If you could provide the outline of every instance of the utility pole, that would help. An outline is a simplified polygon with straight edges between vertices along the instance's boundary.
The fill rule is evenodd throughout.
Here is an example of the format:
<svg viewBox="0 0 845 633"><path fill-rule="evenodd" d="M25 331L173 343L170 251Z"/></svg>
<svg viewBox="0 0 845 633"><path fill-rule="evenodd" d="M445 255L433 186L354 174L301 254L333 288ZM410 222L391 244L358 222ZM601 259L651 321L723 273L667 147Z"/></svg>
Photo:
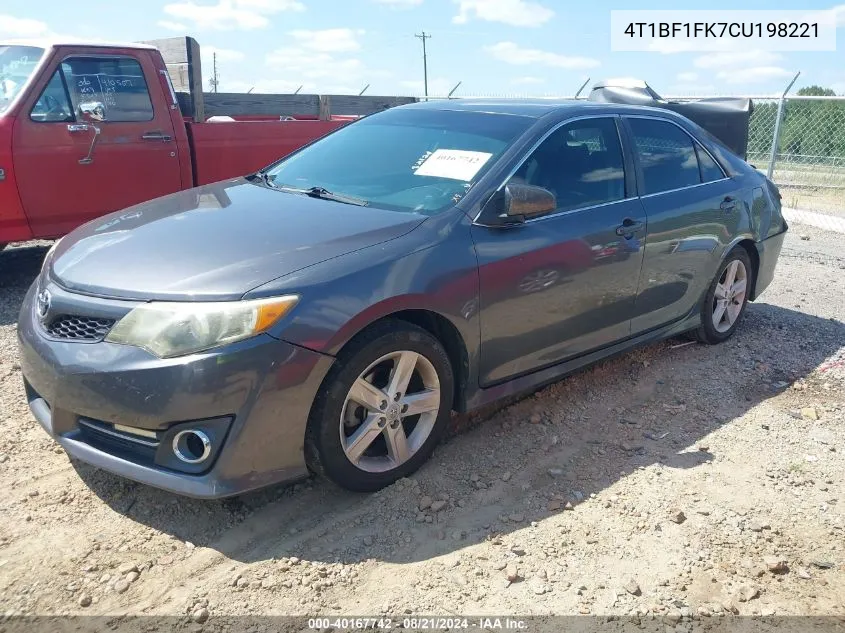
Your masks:
<svg viewBox="0 0 845 633"><path fill-rule="evenodd" d="M426 34L423 30L421 34L415 34L415 37L421 39L422 43L423 54L424 72L424 93L427 101L428 95L427 70L426 40L432 37L430 34Z"/></svg>
<svg viewBox="0 0 845 633"><path fill-rule="evenodd" d="M210 81L212 92L217 93L218 91L218 87L219 79L217 70L216 53L215 51L213 54L213 73Z"/></svg>

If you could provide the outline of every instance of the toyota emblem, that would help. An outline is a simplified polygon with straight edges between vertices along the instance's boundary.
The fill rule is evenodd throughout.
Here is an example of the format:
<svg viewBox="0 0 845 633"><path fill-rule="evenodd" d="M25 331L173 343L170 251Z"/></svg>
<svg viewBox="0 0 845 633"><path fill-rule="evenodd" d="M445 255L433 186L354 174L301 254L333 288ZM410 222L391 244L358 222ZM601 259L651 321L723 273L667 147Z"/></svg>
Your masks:
<svg viewBox="0 0 845 633"><path fill-rule="evenodd" d="M37 297L36 310L38 315L42 320L45 319L49 311L51 303L51 293L45 289L38 293Z"/></svg>

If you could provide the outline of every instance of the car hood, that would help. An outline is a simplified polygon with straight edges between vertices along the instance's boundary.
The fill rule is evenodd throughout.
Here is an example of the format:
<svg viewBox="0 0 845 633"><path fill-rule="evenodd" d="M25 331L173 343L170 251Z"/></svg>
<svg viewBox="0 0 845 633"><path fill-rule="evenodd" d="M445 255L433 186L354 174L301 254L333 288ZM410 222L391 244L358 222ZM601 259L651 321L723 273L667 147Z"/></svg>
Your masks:
<svg viewBox="0 0 845 633"><path fill-rule="evenodd" d="M51 279L69 290L108 297L138 300L235 300L253 288L305 267L402 236L423 223L425 216L351 205L273 190L245 179L236 179L172 194L89 222L62 239L48 262Z"/></svg>

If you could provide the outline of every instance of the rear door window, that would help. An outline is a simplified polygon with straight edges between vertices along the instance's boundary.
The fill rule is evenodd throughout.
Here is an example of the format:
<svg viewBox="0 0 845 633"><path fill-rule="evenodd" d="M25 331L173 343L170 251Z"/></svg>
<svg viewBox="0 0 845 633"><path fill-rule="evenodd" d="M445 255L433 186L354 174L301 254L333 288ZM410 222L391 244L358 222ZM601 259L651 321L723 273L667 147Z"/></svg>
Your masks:
<svg viewBox="0 0 845 633"><path fill-rule="evenodd" d="M643 195L653 194L701 184L702 180L694 141L685 131L670 122L643 118L628 118L633 137L634 144L641 168L644 188Z"/></svg>
<svg viewBox="0 0 845 633"><path fill-rule="evenodd" d="M701 178L701 182L710 182L722 179L726 177L721 167L715 161L705 149L696 142L696 150L699 162Z"/></svg>

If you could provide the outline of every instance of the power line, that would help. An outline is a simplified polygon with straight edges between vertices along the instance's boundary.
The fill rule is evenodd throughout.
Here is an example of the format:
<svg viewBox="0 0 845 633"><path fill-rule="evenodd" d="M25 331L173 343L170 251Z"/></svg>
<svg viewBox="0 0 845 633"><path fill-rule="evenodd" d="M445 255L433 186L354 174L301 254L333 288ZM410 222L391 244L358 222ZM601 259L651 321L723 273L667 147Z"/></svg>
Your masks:
<svg viewBox="0 0 845 633"><path fill-rule="evenodd" d="M424 31L422 31L421 34L415 34L415 37L421 39L422 43L423 54L424 74L424 93L427 100L428 95L427 68L426 40L431 38L432 36Z"/></svg>

